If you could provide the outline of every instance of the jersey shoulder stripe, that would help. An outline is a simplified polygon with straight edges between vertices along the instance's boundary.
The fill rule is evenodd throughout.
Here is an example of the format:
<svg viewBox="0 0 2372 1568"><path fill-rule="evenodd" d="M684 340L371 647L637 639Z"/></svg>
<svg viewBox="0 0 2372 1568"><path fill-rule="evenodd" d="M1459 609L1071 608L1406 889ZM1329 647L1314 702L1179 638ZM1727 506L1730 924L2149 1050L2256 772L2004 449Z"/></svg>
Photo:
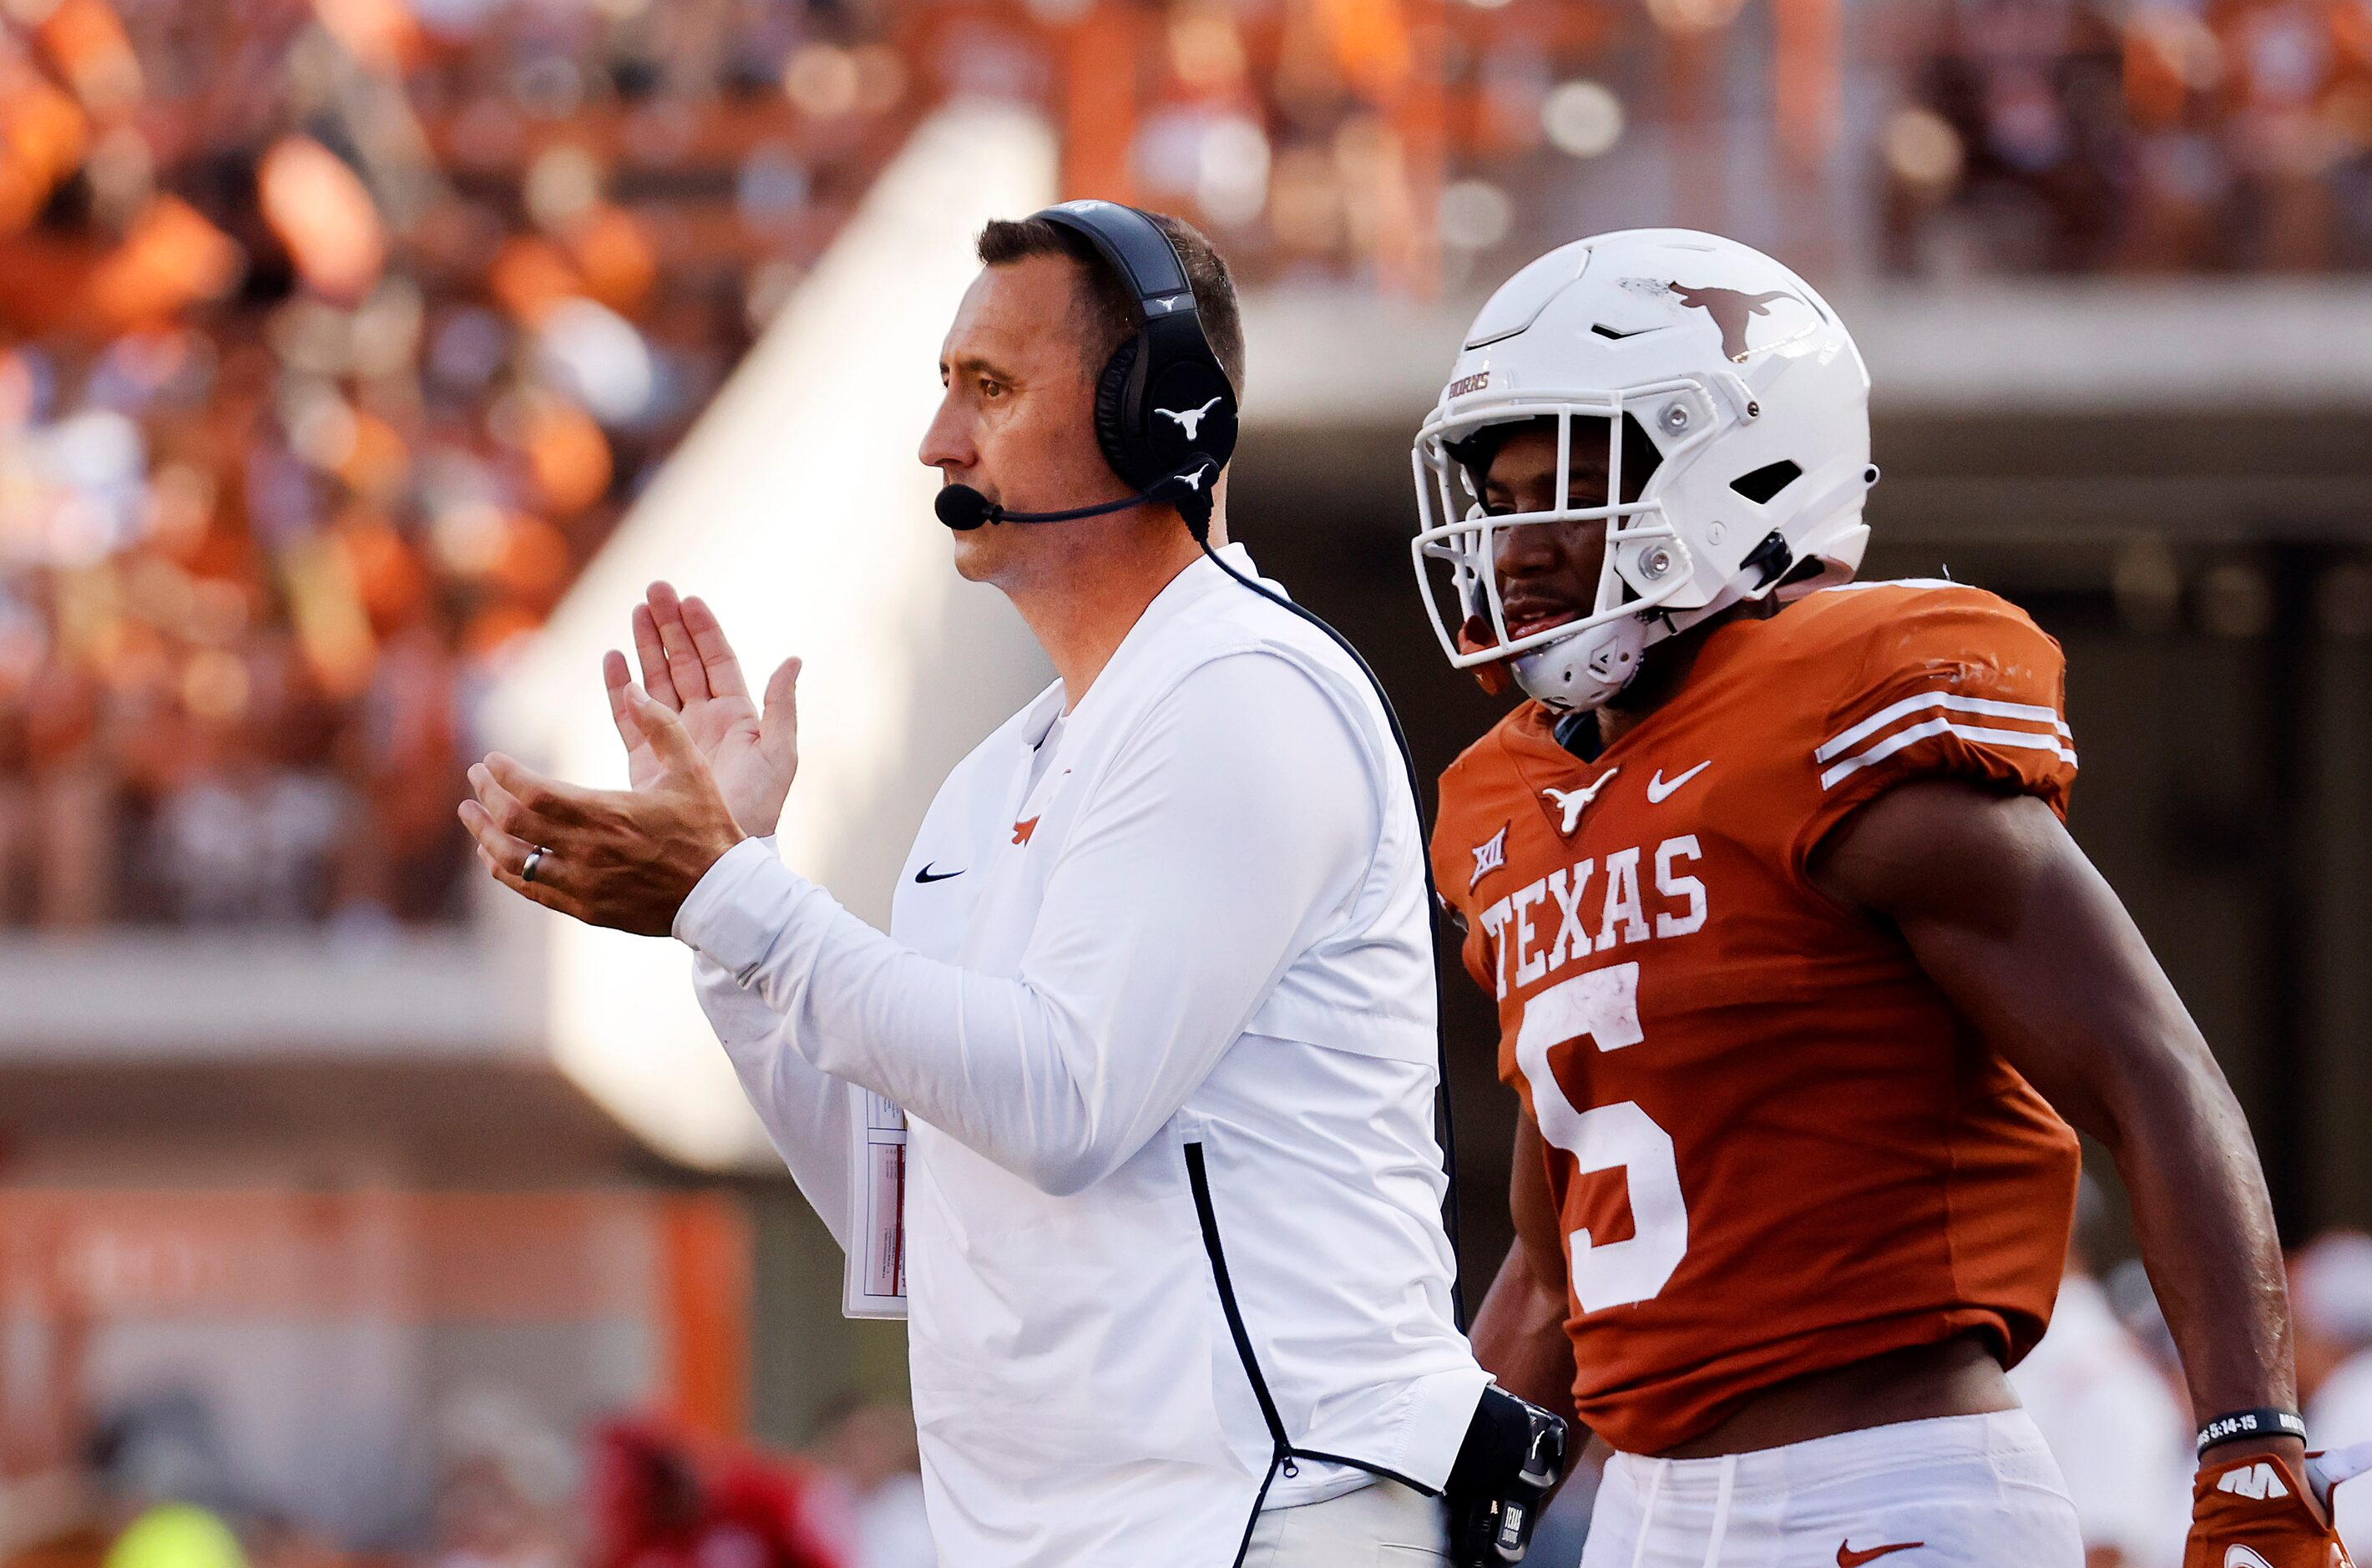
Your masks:
<svg viewBox="0 0 2372 1568"><path fill-rule="evenodd" d="M1994 727L1960 725L1940 716L1893 733L1863 751L1822 771L1820 778L1823 792L1834 787L1864 768L1881 762L1919 741L1947 735L1974 743L2052 752L2072 770L2077 766L2077 755L2053 736Z"/></svg>
<svg viewBox="0 0 2372 1568"><path fill-rule="evenodd" d="M2061 792L2078 762L2064 712L2064 659L2057 646L2017 605L1980 588L1929 578L1831 587L1808 597L1801 645L1840 660L1825 668L1850 673L1834 691L1808 751L1821 796L1852 794L1839 787L1884 762L1917 772L1971 772L2033 789L2056 777Z"/></svg>
<svg viewBox="0 0 2372 1568"><path fill-rule="evenodd" d="M1981 715L2051 726L2061 738L2071 738L2071 732L2055 709L2043 705L1968 696L1935 690L1898 700L1823 743L1814 752L1815 761L1828 762L1871 735L1910 714L1936 706Z"/></svg>

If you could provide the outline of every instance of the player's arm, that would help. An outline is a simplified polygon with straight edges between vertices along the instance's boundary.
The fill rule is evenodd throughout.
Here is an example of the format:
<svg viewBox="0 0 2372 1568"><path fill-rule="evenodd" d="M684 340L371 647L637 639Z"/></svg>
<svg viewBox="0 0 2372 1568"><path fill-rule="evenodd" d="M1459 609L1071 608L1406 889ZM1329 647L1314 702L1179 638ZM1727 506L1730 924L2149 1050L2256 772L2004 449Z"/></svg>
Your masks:
<svg viewBox="0 0 2372 1568"><path fill-rule="evenodd" d="M2180 1353L2192 1407L2200 1418L2263 1406L2296 1408L2296 1391L2285 1272L2265 1184L2247 1121L2209 1048L2119 900L2043 800L1943 779L1907 783L1871 800L1829 835L1812 869L1829 896L1891 921L1953 1005L2064 1116L2108 1147L2126 1185L2145 1263ZM2298 1465L2304 1446L2292 1437L2262 1444Z"/></svg>
<svg viewBox="0 0 2372 1568"><path fill-rule="evenodd" d="M1517 1235L1475 1318L1471 1340L1478 1360L1509 1391L1574 1423L1573 1392L1575 1367L1571 1341L1566 1331L1567 1295L1564 1260L1558 1236L1554 1203L1548 1187L1541 1138L1533 1117L1528 1109L1520 1113L1513 1156L1509 1199Z"/></svg>

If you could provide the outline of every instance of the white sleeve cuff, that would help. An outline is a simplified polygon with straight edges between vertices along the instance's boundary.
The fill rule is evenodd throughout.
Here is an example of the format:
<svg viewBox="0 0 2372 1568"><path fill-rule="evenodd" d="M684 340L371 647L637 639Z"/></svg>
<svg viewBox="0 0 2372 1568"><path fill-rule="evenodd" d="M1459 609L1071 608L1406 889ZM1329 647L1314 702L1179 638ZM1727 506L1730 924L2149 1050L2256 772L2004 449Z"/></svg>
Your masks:
<svg viewBox="0 0 2372 1568"><path fill-rule="evenodd" d="M780 935L781 918L803 880L780 861L774 837L745 839L726 853L707 871L679 909L672 926L673 935L744 983Z"/></svg>

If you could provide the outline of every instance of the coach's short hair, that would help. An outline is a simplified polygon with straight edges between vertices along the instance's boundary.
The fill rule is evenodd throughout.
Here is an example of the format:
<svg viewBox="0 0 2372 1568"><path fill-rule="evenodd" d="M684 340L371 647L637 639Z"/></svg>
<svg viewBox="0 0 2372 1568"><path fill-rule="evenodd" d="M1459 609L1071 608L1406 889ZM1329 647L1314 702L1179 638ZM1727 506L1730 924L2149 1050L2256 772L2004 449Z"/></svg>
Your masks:
<svg viewBox="0 0 2372 1568"><path fill-rule="evenodd" d="M977 253L983 265L1001 266L1041 255L1063 255L1080 264L1084 286L1075 291L1075 300L1087 331L1084 343L1088 368L1092 373L1141 325L1137 300L1127 285L1084 235L1042 218L990 220L978 236ZM1244 386L1244 343L1239 306L1229 267L1209 239L1190 223L1167 214L1148 213L1150 218L1170 240L1183 266L1207 341L1239 399Z"/></svg>

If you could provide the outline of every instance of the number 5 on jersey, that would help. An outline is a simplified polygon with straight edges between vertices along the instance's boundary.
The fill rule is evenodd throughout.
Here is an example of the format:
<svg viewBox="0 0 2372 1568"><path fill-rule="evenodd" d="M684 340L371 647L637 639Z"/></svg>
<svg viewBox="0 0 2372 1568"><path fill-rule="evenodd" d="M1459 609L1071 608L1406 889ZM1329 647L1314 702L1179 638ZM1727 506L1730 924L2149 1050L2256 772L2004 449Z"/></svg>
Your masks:
<svg viewBox="0 0 2372 1568"><path fill-rule="evenodd" d="M1575 1158L1581 1174L1618 1168L1623 1172L1634 1224L1632 1238L1598 1244L1585 1226L1568 1237L1574 1295L1585 1313L1653 1299L1676 1271L1688 1248L1688 1220L1672 1140L1635 1102L1626 1101L1578 1110L1570 1102L1548 1059L1552 1048L1587 1039L1599 1051L1614 1051L1642 1043L1636 1000L1639 963L1631 961L1587 972L1546 988L1526 1003L1515 1048L1541 1136Z"/></svg>

